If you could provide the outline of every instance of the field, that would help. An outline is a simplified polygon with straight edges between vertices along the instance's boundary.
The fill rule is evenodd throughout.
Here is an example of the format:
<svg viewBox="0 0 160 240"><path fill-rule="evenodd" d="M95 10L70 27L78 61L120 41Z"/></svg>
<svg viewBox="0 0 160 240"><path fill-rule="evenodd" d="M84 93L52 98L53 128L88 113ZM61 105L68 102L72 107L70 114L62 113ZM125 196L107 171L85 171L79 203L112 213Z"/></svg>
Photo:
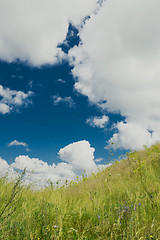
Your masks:
<svg viewBox="0 0 160 240"><path fill-rule="evenodd" d="M23 187L21 183L23 175L14 182L7 182L5 178L0 178L0 239L11 240L19 240L24 239L28 240L39 239L47 240L60 239L66 240L71 239L84 239L88 240L101 239L115 239L119 240L123 239L128 240L139 239L160 239L160 143L149 148L145 147L144 150L132 152L125 159L116 162L111 166L97 173L76 182L72 182L66 187L54 188L54 186L38 191L34 191L29 187Z"/></svg>

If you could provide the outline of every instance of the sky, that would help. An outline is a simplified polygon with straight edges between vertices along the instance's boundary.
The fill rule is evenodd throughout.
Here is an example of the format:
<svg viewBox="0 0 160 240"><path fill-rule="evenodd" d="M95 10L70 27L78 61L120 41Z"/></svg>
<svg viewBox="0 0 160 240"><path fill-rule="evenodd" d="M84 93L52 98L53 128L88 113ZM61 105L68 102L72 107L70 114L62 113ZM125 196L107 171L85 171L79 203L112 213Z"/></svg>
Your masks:
<svg viewBox="0 0 160 240"><path fill-rule="evenodd" d="M160 4L159 0L98 0L58 0L31 0L0 0L0 157L0 176L8 173L9 178L16 177L19 172L26 168L25 182L43 186L51 181L55 183L66 179L73 180L84 171L88 173L97 171L105 167L120 156L131 150L137 150L142 149L144 145L150 146L160 140L160 113L159 109L160 103L160 72L159 68L160 58L160 18L159 14Z"/></svg>

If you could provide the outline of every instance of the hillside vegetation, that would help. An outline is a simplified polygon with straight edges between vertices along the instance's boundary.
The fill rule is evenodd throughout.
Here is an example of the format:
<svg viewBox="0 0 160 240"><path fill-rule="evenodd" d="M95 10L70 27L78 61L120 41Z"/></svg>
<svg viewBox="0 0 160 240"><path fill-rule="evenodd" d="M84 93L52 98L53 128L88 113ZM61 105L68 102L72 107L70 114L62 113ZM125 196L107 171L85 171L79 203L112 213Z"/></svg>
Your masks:
<svg viewBox="0 0 160 240"><path fill-rule="evenodd" d="M84 239L88 240L101 239L115 239L119 240L124 239L160 239L160 143L149 148L128 154L127 158L115 163L111 166L100 172L82 180L76 183L72 182L68 187L62 187L57 189L53 187L44 189L40 191L34 191L29 188L21 186L21 178L15 182L7 183L5 178L0 179L0 239L11 240L31 239L56 240L61 239L65 240L72 239Z"/></svg>

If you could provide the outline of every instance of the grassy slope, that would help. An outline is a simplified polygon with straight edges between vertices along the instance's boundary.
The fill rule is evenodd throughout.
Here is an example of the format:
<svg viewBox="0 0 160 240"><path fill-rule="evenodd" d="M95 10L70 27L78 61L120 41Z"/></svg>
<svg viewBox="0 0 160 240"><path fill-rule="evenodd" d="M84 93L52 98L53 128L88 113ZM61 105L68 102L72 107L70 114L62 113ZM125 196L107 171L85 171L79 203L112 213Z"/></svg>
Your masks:
<svg viewBox="0 0 160 240"><path fill-rule="evenodd" d="M19 185L13 189L13 184L5 184L3 179L0 180L0 239L10 240L15 239L65 239L86 239L90 240L97 239L160 239L160 144L138 152L131 153L126 160L117 162L110 167L97 174L90 177L88 179L84 178L82 182L75 184L75 183L66 188L54 189L46 189L40 192L35 192L26 188L19 189ZM17 195L13 198L16 191L20 190L21 195ZM1 214L5 206L8 201L10 201L3 214Z"/></svg>

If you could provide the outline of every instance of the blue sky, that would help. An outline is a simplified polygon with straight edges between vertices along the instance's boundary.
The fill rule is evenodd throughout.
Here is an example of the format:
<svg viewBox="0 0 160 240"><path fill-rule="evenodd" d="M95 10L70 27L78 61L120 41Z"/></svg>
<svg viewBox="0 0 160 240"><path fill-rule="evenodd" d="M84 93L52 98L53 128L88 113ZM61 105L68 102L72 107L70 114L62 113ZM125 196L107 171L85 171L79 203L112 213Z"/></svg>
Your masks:
<svg viewBox="0 0 160 240"><path fill-rule="evenodd" d="M15 169L22 170L26 166L28 175L33 170L36 174L30 178L26 176L26 181L32 182L41 181L42 186L45 179L50 179L54 182L60 179L73 178L83 171L95 171L130 150L142 149L144 145L150 146L160 140L160 115L159 111L160 97L159 67L160 57L159 10L160 4L158 0L153 1L147 0L110 0L106 1L88 0L51 1L23 0L4 1L0 0L0 155L1 173L7 171L14 173ZM110 159L109 154L110 150L115 154Z"/></svg>
<svg viewBox="0 0 160 240"><path fill-rule="evenodd" d="M3 87L25 92L31 91L33 92L32 101L27 107L20 107L12 112L5 114L1 114L0 120L1 130L1 157L6 160L9 161L19 155L26 154L32 157L37 157L50 163L59 161L57 154L60 149L71 143L83 140L88 140L96 150L95 155L96 158L102 158L107 161L109 150L105 150L106 142L112 136L111 125L122 119L122 117L118 114L110 114L105 111L105 112L110 118L107 128L103 128L93 127L86 123L86 119L95 116L101 117L103 113L99 108L89 102L87 97L80 94L74 90L74 80L70 70L72 69L66 61L57 66L46 66L38 68L27 66L18 61L17 63L12 63L0 62L0 83ZM62 98L71 97L73 101L73 105L71 106L64 102L54 105L53 96L58 95ZM24 146L9 146L7 145L14 140L27 143L29 151L28 152Z"/></svg>

